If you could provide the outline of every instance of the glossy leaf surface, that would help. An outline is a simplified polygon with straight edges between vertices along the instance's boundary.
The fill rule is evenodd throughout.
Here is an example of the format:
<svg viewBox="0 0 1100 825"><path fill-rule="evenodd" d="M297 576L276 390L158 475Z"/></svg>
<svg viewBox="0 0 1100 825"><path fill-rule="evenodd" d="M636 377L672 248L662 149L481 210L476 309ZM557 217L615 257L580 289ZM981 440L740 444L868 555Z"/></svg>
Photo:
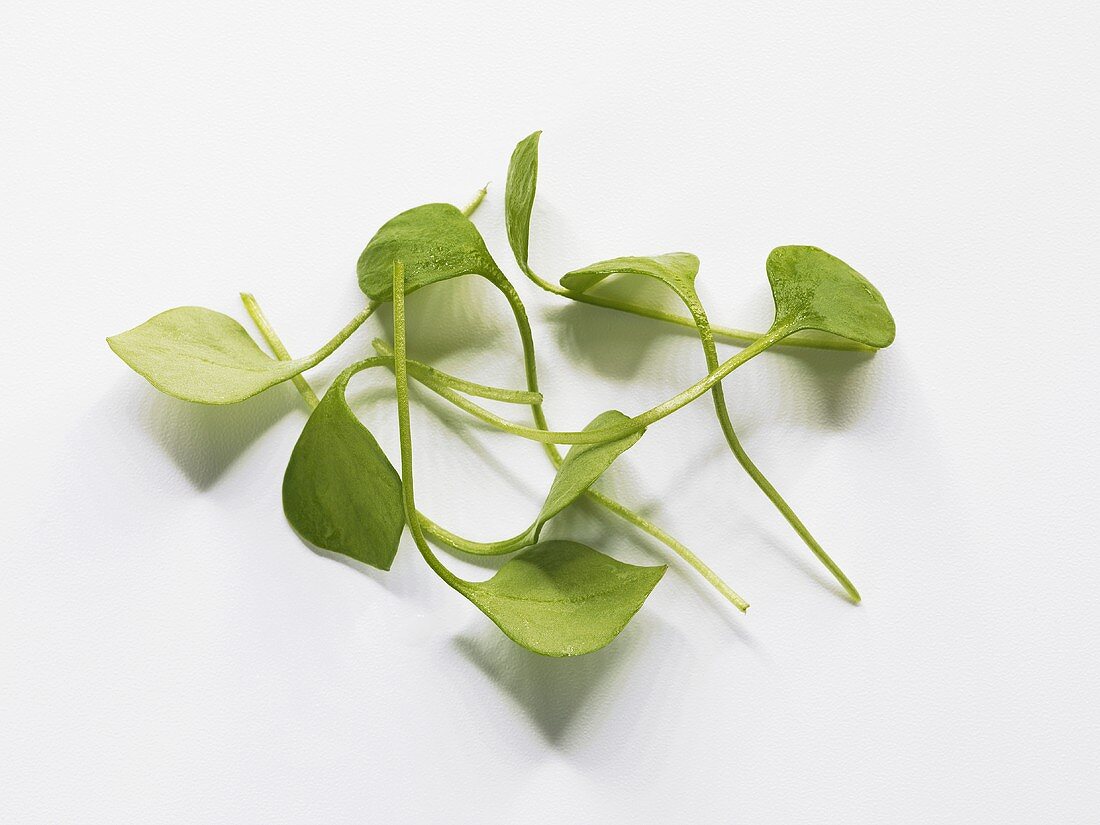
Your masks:
<svg viewBox="0 0 1100 825"><path fill-rule="evenodd" d="M470 220L451 204L435 203L416 207L399 214L381 227L370 241L359 258L357 271L360 289L374 301L389 301L392 296L392 271L395 259L402 261L406 269L405 288L407 294L427 285L463 275L475 274L493 278L500 271L487 249L481 234Z"/></svg>
<svg viewBox="0 0 1100 825"><path fill-rule="evenodd" d="M776 326L792 324L801 329L815 329L830 333L876 348L888 347L895 338L895 323L880 292L863 276L843 261L816 247L810 246L780 246L768 255L766 267L776 307Z"/></svg>

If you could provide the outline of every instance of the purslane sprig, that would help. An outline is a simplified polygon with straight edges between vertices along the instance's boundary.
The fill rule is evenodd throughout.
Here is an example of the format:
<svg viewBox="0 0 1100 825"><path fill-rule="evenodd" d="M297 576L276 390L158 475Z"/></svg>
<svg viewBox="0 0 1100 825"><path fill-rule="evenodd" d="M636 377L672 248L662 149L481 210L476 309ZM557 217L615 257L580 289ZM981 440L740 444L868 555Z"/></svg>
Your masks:
<svg viewBox="0 0 1100 825"><path fill-rule="evenodd" d="M776 307L775 321L763 335L711 325L694 286L700 263L691 253L611 259L565 273L559 287L537 276L529 264L530 222L536 184L539 133L519 143L509 166L505 208L508 237L519 268L540 287L574 300L697 328L709 374L669 399L633 417L614 410L600 414L581 431L554 431L548 426L538 381L533 332L522 299L492 257L470 217L486 195L484 187L464 210L439 202L404 211L383 225L368 243L357 264L359 284L369 303L312 355L292 359L252 295L242 294L243 303L275 357L268 357L239 323L224 314L196 306L165 311L134 329L107 339L113 351L159 390L188 402L233 404L291 379L312 411L291 454L283 481L283 511L294 529L310 543L387 571L392 564L405 526L431 569L521 645L542 655L571 657L609 644L641 606L666 569L627 564L575 541L541 539L545 525L583 496L667 545L743 612L749 605L688 548L634 511L592 487L606 469L656 423L707 392L712 395L719 424L734 456L856 602L860 594L744 452L730 421L721 381L751 358L780 343L836 349L879 349L892 343L895 324L879 292L849 265L813 246L778 247L769 255L766 268ZM506 432L541 443L557 474L530 526L515 536L491 542L471 541L434 522L416 508L408 386L411 378L464 412ZM522 344L526 389L487 387L406 358L406 294L466 274L484 277L503 295L513 315ZM378 366L394 371L401 453L399 472L346 401L346 389L355 374ZM393 304L394 345L375 339L376 355L347 366L319 400L302 373L323 361L385 303ZM603 279L637 275L659 280L672 289L688 309L688 318L593 293ZM428 539L453 551L478 555L513 555L489 580L476 583L455 576L431 550ZM513 422L483 408L474 397L530 407L534 427ZM714 336L749 343L740 353L719 363ZM556 444L572 445L563 457Z"/></svg>

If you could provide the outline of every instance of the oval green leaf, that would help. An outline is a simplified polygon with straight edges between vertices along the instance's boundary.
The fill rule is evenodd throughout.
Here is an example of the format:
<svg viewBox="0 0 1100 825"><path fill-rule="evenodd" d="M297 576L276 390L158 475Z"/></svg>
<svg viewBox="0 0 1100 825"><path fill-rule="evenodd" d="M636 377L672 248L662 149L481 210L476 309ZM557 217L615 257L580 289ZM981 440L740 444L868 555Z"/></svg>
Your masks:
<svg viewBox="0 0 1100 825"><path fill-rule="evenodd" d="M119 357L160 391L183 400L214 405L230 404L242 401L292 377L313 365L310 357L281 362L266 355L238 322L226 315L203 307L187 306L168 310L157 315L135 328L108 338L107 343Z"/></svg>
<svg viewBox="0 0 1100 825"><path fill-rule="evenodd" d="M402 261L406 271L405 286L406 294L427 285L462 275L475 274L490 277L501 272L491 256L479 231L461 211L451 204L433 203L407 210L385 223L372 238L359 258L357 270L360 289L374 301L389 301L392 297L392 272L395 259Z"/></svg>
<svg viewBox="0 0 1100 825"><path fill-rule="evenodd" d="M875 348L884 348L891 344L895 336L895 323L881 294L867 279L843 261L816 247L810 246L780 246L769 253L766 266L776 308L775 326L793 326L798 329L812 329L827 332Z"/></svg>
<svg viewBox="0 0 1100 825"><path fill-rule="evenodd" d="M518 143L510 159L505 190L505 217L508 240L518 264L524 271L528 268L530 229L530 219L536 192L538 167L538 148L541 131L536 131Z"/></svg>
<svg viewBox="0 0 1100 825"><path fill-rule="evenodd" d="M639 430L617 440L594 444L572 445L559 468L537 519L530 530L529 536L531 542L537 541L545 523L565 509L589 489L620 455L636 443L644 435L644 430ZM630 421L629 417L617 410L609 410L599 415L585 427L586 431L609 427Z"/></svg>
<svg viewBox="0 0 1100 825"><path fill-rule="evenodd" d="M484 582L457 581L454 586L481 610L510 638L522 646L541 655L559 657L582 655L602 648L615 638L639 609L666 570L666 566L637 566L621 562L584 545L572 541L554 540L535 545L509 561L490 579Z"/></svg>
<svg viewBox="0 0 1100 825"><path fill-rule="evenodd" d="M622 257L599 262L567 273L559 281L564 288L579 292L583 292L610 276L621 274L641 275L657 279L670 287L690 307L698 303L698 299L694 284L699 268L699 259L692 253L676 252L650 257Z"/></svg>
<svg viewBox="0 0 1100 825"><path fill-rule="evenodd" d="M395 556L405 521L400 477L373 436L348 407L345 396L347 377L341 376L331 387L310 417L293 450L284 477L282 492L284 511L289 522L302 537L318 547L345 555L363 563L385 570L389 569Z"/></svg>

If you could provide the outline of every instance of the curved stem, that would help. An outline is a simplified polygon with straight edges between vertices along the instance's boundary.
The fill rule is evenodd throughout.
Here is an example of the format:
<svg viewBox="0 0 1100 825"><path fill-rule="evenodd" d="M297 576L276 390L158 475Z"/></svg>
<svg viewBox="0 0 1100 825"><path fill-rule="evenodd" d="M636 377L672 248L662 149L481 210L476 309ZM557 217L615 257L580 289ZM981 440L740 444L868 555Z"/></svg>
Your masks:
<svg viewBox="0 0 1100 825"><path fill-rule="evenodd" d="M310 367L315 366L331 354L375 312L380 305L377 301L372 300L328 342L314 353L306 358Z"/></svg>
<svg viewBox="0 0 1100 825"><path fill-rule="evenodd" d="M472 396L509 403L525 405L542 402L543 398L541 393L506 389L475 383L444 372L428 365L408 359L410 372L424 374L437 381L444 386ZM371 345L381 354L393 357L394 352L383 339L374 338Z"/></svg>
<svg viewBox="0 0 1100 825"><path fill-rule="evenodd" d="M726 584L722 579L691 550L648 520L597 490L591 489L586 493L594 501L629 523L649 534L669 547L691 566L729 601L742 612L746 612L750 605Z"/></svg>
<svg viewBox="0 0 1100 825"><path fill-rule="evenodd" d="M584 431L554 431L546 429L540 405L531 405L536 412L536 428L529 427L506 420L470 401L448 392L443 387L429 387L432 391L494 427L518 436L547 445L560 444L595 444L626 437L669 415L704 394L734 370L767 349L786 334L784 326L772 331L723 363L715 370L675 396L619 425ZM531 373L529 369L527 386L531 385Z"/></svg>
<svg viewBox="0 0 1100 825"><path fill-rule="evenodd" d="M306 365L303 370L312 368L329 356L375 312L380 304L372 300L365 308L358 313L331 339L316 351L302 360ZM241 292L240 296L243 304L262 335L279 360L291 360L288 354L286 358L282 357L287 351L267 320L252 294Z"/></svg>
<svg viewBox="0 0 1100 825"><path fill-rule="evenodd" d="M431 550L427 543L415 504L413 472L411 430L405 352L404 282L403 267L399 262L395 262L393 295L395 350L394 369L395 373L401 460L401 477L406 519L415 543L428 564L445 582L460 593L465 582L447 569Z"/></svg>
<svg viewBox="0 0 1100 825"><path fill-rule="evenodd" d="M478 555L495 555L507 553L521 546L521 540L529 534L530 528L517 536L503 541L491 543L476 542L454 534L420 513L419 517L427 533L440 542L457 550ZM241 292L242 300L264 339L278 359L284 361L293 360L253 295ZM361 360L344 370L333 383L345 386L352 375L369 368L383 366L393 369L395 359L393 350L386 346L379 339L375 339L375 348L383 353L377 358ZM444 378L456 383L471 384L448 374L414 361L406 363L409 368L425 376L419 379L428 387L431 380L442 382ZM295 386L311 411L319 405L319 398L304 376L300 374L294 377ZM524 399L516 403L530 403L532 398L541 399L541 395L530 393L516 393ZM499 394L514 392L481 385L472 385Z"/></svg>
<svg viewBox="0 0 1100 825"><path fill-rule="evenodd" d="M696 323L692 318L607 297L569 290L542 278L527 265L520 263L520 267L530 280L546 291L579 302L675 324L688 328L696 328ZM838 337L803 337L793 334L779 344L783 346L849 351L873 351L873 349L861 344ZM717 337L739 344L752 343L767 334L711 324L711 331Z"/></svg>
<svg viewBox="0 0 1100 825"><path fill-rule="evenodd" d="M745 612L749 605L689 549L669 535L628 508L607 496L593 489L588 489L585 494L595 502L664 543L685 560L740 611ZM538 392L537 376L532 329L521 299L505 276L498 271L490 280L504 295L512 309L520 334L524 354L525 372L528 388L533 391ZM532 415L539 430L548 430L548 425L540 404L531 404ZM543 442L546 452L555 468L560 466L562 457L553 443ZM628 430L627 434L636 430Z"/></svg>
<svg viewBox="0 0 1100 825"><path fill-rule="evenodd" d="M843 587L853 602L859 603L862 597L851 581L825 551L775 488L749 456L737 436L730 420L722 383L717 383L711 390L718 421L728 444L738 462L822 563ZM708 371L714 371L719 364L715 343L705 311L696 297L694 302L686 302L697 327L704 352Z"/></svg>
<svg viewBox="0 0 1100 825"><path fill-rule="evenodd" d="M259 306L254 296L250 293L241 292L240 297L248 313L256 325L261 335L267 343L278 360L287 361L292 360L290 354ZM319 399L303 375L299 373L290 379L311 410L319 404Z"/></svg>
<svg viewBox="0 0 1100 825"><path fill-rule="evenodd" d="M741 612L745 612L749 605L691 550L666 532L620 503L593 488L585 494L596 503L665 544L691 566ZM468 540L447 530L417 511L410 495L406 500L406 507L412 506L417 518L416 527L442 543L457 550L479 555L502 554L519 548L529 533L529 529L514 537L497 542L485 543ZM497 418L490 412L469 401L448 387L436 384L437 376L447 374L405 359L407 372L412 371L425 386L452 403L484 420ZM279 360L293 360L253 296L242 293L241 297L265 339ZM336 380L346 382L355 373L375 366L387 366L396 369L395 351L378 338L373 344L381 356L358 362L347 368ZM517 318L525 351L533 354L533 338L526 314L518 295L505 279L508 288L504 293ZM452 586L461 581L447 570L426 545L417 541L419 549L435 572ZM537 375L533 358L524 357L531 397L541 399L537 386ZM302 395L311 411L319 404L317 396L303 376L299 376L306 390ZM559 467L563 458L552 443L545 443L544 447L554 466ZM533 415L546 426L540 403L531 402ZM403 480L406 473L404 468L405 452L403 448ZM412 531L413 519L408 519ZM411 440L409 460L411 464Z"/></svg>

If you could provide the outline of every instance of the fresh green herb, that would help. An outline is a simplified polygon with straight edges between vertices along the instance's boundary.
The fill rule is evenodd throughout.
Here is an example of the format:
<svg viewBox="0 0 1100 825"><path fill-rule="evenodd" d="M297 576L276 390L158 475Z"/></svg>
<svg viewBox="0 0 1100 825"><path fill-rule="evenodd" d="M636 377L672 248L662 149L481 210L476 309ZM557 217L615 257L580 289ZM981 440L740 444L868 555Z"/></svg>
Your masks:
<svg viewBox="0 0 1100 825"><path fill-rule="evenodd" d="M542 131L536 131L516 145L508 170L505 199L505 216L507 233L517 264L530 280L546 291L584 303L617 310L686 327L694 327L694 320L653 308L621 301L608 297L578 293L558 286L540 277L529 265L530 225L537 185L539 141ZM789 338L783 342L789 346L849 350L866 348L850 341L817 336L802 335ZM750 343L761 337L759 333L712 324L711 331L715 336L736 343Z"/></svg>
<svg viewBox="0 0 1100 825"><path fill-rule="evenodd" d="M719 361L711 326L695 286L699 265L699 258L689 253L672 253L656 257L625 257L597 263L565 274L561 279L562 286L576 293L583 293L608 277L619 274L643 276L658 280L670 287L686 306L698 331L708 371L718 369ZM729 416L722 383L717 383L711 389L717 418L727 443L738 462L792 526L798 534L856 602L860 601L859 592L840 568L828 555L771 483L748 455L735 432ZM793 289L800 280L795 272L786 282ZM776 295L777 308L781 298Z"/></svg>
<svg viewBox="0 0 1100 825"><path fill-rule="evenodd" d="M429 204L402 212L379 229L360 256L356 274L369 302L338 334L310 356L292 359L252 295L241 293L243 303L275 357L267 356L239 323L223 314L196 306L165 311L134 329L107 339L114 352L158 389L183 400L209 404L237 403L283 381L292 380L312 412L291 454L283 482L284 511L293 528L311 544L387 571L391 567L405 525L426 562L445 582L468 599L517 643L544 656L571 656L593 651L609 643L636 613L666 569L625 564L574 540L540 540L546 524L583 496L667 545L743 612L748 605L687 547L634 511L593 488L601 475L654 424L709 391L726 441L741 464L856 601L859 594L747 456L730 423L721 380L769 347L782 343L837 349L880 349L894 341L894 322L879 292L849 265L813 246L787 246L774 249L765 264L776 307L775 321L763 335L710 324L695 287L699 260L689 253L610 259L564 274L560 287L540 278L529 265L530 219L537 185L538 132L518 144L509 167L505 209L508 237L520 269L541 288L571 299L697 329L709 374L671 398L638 415L605 411L581 431L551 431L538 384L533 332L522 299L494 260L470 216L486 196L484 187L463 211L448 204ZM408 382L412 379L467 413L505 431L542 443L557 474L532 525L514 537L491 542L474 542L441 527L415 508ZM488 279L509 303L522 342L525 390L484 386L406 358L405 294L470 273ZM401 453L400 474L347 402L346 390L353 375L376 366L394 370ZM375 339L376 356L348 365L319 400L303 374L331 354L386 301L393 303L394 345ZM606 278L625 275L655 278L672 289L688 309L688 318L593 293ZM454 551L483 555L514 554L488 581L470 582L453 575L429 547L428 538ZM473 398L530 406L534 427L512 422L480 406ZM719 363L715 336L748 343L741 352ZM555 444L573 445L563 457Z"/></svg>
<svg viewBox="0 0 1100 825"><path fill-rule="evenodd" d="M394 263L393 290L396 385L405 512L414 541L431 568L447 583L485 613L509 637L532 652L557 657L585 654L607 645L636 613L667 567L642 567L622 563L577 542L551 541L535 545L504 564L487 582L470 582L457 577L442 564L428 546L415 505L406 355L403 269L399 261Z"/></svg>
<svg viewBox="0 0 1100 825"><path fill-rule="evenodd" d="M180 307L162 312L135 328L107 339L109 345L118 356L159 390L182 400L217 405L237 403L296 376L321 362L370 317L377 305L372 304L353 318L335 337L313 354L304 358L284 361L275 360L264 354L240 324L226 315L201 307Z"/></svg>

